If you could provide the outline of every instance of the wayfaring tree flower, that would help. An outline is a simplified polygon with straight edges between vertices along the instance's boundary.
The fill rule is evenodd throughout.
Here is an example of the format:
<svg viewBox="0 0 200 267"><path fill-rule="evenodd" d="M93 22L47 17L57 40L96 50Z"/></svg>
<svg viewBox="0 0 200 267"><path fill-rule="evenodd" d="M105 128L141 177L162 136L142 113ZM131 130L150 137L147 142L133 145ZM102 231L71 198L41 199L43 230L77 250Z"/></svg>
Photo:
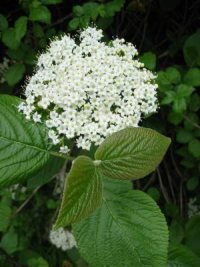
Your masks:
<svg viewBox="0 0 200 267"><path fill-rule="evenodd" d="M49 238L50 242L58 248L62 249L64 251L68 250L74 247L76 247L76 242L73 235L70 231L66 230L63 228L58 228L60 229L53 231L55 230L50 231Z"/></svg>
<svg viewBox="0 0 200 267"><path fill-rule="evenodd" d="M39 56L35 74L30 78L25 89L26 101L21 104L19 108L25 115L27 119L32 119L37 123L44 122L49 130L48 134L54 145L59 144L61 153L68 153L69 149L66 141L71 139L75 140L77 147L84 149L89 150L92 144L99 145L104 139L108 135L129 126L137 126L141 119L146 115L155 112L157 108L157 104L155 76L152 72L144 68L143 64L136 58L138 54L136 49L131 43L127 43L122 39L115 39L109 42L102 41L103 36L102 31L92 27L88 27L80 33L79 37L72 38L68 35L65 35L52 41L46 52Z"/></svg>

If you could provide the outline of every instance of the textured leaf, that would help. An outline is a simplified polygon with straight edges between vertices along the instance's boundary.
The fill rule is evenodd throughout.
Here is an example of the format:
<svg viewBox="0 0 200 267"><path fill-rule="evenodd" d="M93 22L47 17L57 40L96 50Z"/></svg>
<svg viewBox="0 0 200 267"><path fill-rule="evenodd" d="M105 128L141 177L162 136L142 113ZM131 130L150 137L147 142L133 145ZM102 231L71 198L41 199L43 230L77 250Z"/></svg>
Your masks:
<svg viewBox="0 0 200 267"><path fill-rule="evenodd" d="M0 95L0 119L1 123L0 128L0 187L9 185L17 182L28 177L31 174L35 173L45 165L49 158L51 154L54 154L54 151L50 151L51 147L48 141L48 137L44 127L39 124L35 124L27 120L19 113L17 109L17 105L21 102L18 98L4 95Z"/></svg>
<svg viewBox="0 0 200 267"><path fill-rule="evenodd" d="M97 174L96 168L92 160L88 157L84 156L79 156L74 162L71 170L67 178L63 196L62 203L56 223L55 228L63 227L63 226L71 224L78 221L87 216L91 213L101 204L102 196L102 183L98 173Z"/></svg>
<svg viewBox="0 0 200 267"><path fill-rule="evenodd" d="M129 190L129 192L117 193L117 194L106 192L102 206L87 218L73 226L73 231L81 254L89 264L90 267L112 267L110 266L120 267L124 266L129 267L135 266L140 267L148 266L149 267L165 267L167 258L167 242L168 244L167 226L164 218L154 201L146 194L140 191L135 191ZM122 183L125 181L119 181Z"/></svg>
<svg viewBox="0 0 200 267"><path fill-rule="evenodd" d="M153 130L146 128L138 127L140 128L127 128L111 135L103 142L97 150L95 155L95 159L99 161L99 167L103 173L105 175L112 178L127 179L136 179L141 178L155 170L157 166L161 161L170 143L170 139L160 134Z"/></svg>
<svg viewBox="0 0 200 267"><path fill-rule="evenodd" d="M56 158L52 156L51 156L47 163L45 164L41 170L33 175L34 176L29 177L27 185L28 185L28 188L35 188L39 186L41 186L49 182L61 169L64 164L65 160L61 158Z"/></svg>
<svg viewBox="0 0 200 267"><path fill-rule="evenodd" d="M195 254L188 248L186 246L180 245L174 245L169 248L169 259L167 267L199 267L200 265L200 258Z"/></svg>

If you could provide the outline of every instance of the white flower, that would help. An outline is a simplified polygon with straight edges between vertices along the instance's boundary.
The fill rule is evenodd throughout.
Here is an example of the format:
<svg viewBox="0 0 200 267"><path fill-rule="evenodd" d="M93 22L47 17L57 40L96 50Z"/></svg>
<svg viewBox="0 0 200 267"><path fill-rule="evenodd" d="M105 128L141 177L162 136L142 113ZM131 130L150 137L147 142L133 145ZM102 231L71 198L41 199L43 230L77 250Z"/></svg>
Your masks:
<svg viewBox="0 0 200 267"><path fill-rule="evenodd" d="M68 250L76 246L76 242L72 233L67 230L66 230L63 228L59 228L58 230L52 231L51 231L49 236L50 242L58 248L62 249L64 251Z"/></svg>
<svg viewBox="0 0 200 267"><path fill-rule="evenodd" d="M70 152L70 148L69 150L68 146L61 146L60 148L60 152L66 154Z"/></svg>
<svg viewBox="0 0 200 267"><path fill-rule="evenodd" d="M32 117L35 122L41 122L41 114L38 114L38 112L35 112Z"/></svg>
<svg viewBox="0 0 200 267"><path fill-rule="evenodd" d="M69 36L65 35L52 41L46 52L39 57L35 74L30 79L25 90L26 100L26 104L20 105L19 110L23 112L27 118L31 118L36 121L40 119L49 129L49 137L54 144L60 144L60 151L64 151L68 139L72 139L76 141L77 147L88 150L90 149L91 144L98 145L109 135L128 126L137 126L143 117L156 111L157 107L157 87L154 74L150 71L144 68L143 64L138 61L136 48L130 43L126 43L124 39L115 39L108 43L101 41L103 36L102 30L98 30L94 27L89 27L81 32L77 42ZM37 109L37 116L34 114Z"/></svg>

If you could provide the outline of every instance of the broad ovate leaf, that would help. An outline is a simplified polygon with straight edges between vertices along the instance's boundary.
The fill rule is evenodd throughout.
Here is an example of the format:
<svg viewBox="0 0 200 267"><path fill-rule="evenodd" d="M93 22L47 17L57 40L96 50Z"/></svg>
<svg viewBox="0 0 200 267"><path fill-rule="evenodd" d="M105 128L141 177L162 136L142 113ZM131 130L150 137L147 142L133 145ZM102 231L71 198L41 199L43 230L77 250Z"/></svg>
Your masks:
<svg viewBox="0 0 200 267"><path fill-rule="evenodd" d="M146 194L140 191L129 190L127 193L123 189L121 194L119 192L119 187L115 195L116 184L115 183L112 192L111 187L109 182L109 189L104 193L102 206L98 208L95 212L85 219L80 222L73 225L73 230L80 252L84 258L89 264L90 267L107 267L111 266L120 267L124 266L129 267L135 266L140 267L148 266L149 267L166 267L168 239L168 232L166 223L164 217L155 202ZM120 183L124 183L122 179ZM124 184L122 184L122 188L124 188Z"/></svg>
<svg viewBox="0 0 200 267"><path fill-rule="evenodd" d="M49 144L48 137L45 127L40 124L36 124L26 120L24 116L20 114L17 108L21 100L17 98L12 96L0 95L0 165L0 187L5 186L19 182L19 181L28 177L42 168L47 162L52 154L54 155L54 153L51 149L51 145Z"/></svg>
<svg viewBox="0 0 200 267"><path fill-rule="evenodd" d="M147 128L137 127L139 128L130 127L115 133L111 135L107 138L105 140L96 151L95 157L103 174L107 176L112 178L127 179L136 179L141 178L147 175L156 169L165 154L170 143L170 139L153 130Z"/></svg>
<svg viewBox="0 0 200 267"><path fill-rule="evenodd" d="M77 222L86 217L91 213L101 204L102 196L102 182L99 175L93 162L89 157L83 156L79 156L73 163L71 170L67 177L61 206L57 220L54 227L57 228Z"/></svg>

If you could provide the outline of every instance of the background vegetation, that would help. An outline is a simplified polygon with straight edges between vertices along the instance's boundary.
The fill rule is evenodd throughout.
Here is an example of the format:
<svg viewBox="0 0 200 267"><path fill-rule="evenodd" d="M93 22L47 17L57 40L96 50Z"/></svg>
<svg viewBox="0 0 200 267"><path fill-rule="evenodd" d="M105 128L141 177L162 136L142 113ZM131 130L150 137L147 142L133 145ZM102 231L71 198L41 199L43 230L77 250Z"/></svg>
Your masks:
<svg viewBox="0 0 200 267"><path fill-rule="evenodd" d="M178 0L117 0L107 1L23 0L15 1L1 0L0 8L0 93L23 96L23 86L28 76L32 74L38 54L42 52L54 36L69 32L73 35L75 31L92 23L103 29L106 34L106 38L117 36L135 44L141 55L141 59L148 68L158 72L159 95L160 107L158 113L144 120L143 126L153 128L172 138L173 143L161 166L150 176L134 183L134 187L146 192L154 198L166 216L170 232L170 245L182 251L183 257L187 258L184 266L192 266L191 257L195 261L200 254L200 185L199 181L200 165L200 124L199 120L200 100L199 90L200 84L200 30L197 26L199 22L200 1ZM60 166L47 166L48 174L44 172L30 178L28 182L0 192L0 266L7 267L15 266L46 267L54 267L87 266L81 258L75 248L65 252L52 245L49 241L49 233L59 202L59 187L62 183L62 173L56 174Z"/></svg>

